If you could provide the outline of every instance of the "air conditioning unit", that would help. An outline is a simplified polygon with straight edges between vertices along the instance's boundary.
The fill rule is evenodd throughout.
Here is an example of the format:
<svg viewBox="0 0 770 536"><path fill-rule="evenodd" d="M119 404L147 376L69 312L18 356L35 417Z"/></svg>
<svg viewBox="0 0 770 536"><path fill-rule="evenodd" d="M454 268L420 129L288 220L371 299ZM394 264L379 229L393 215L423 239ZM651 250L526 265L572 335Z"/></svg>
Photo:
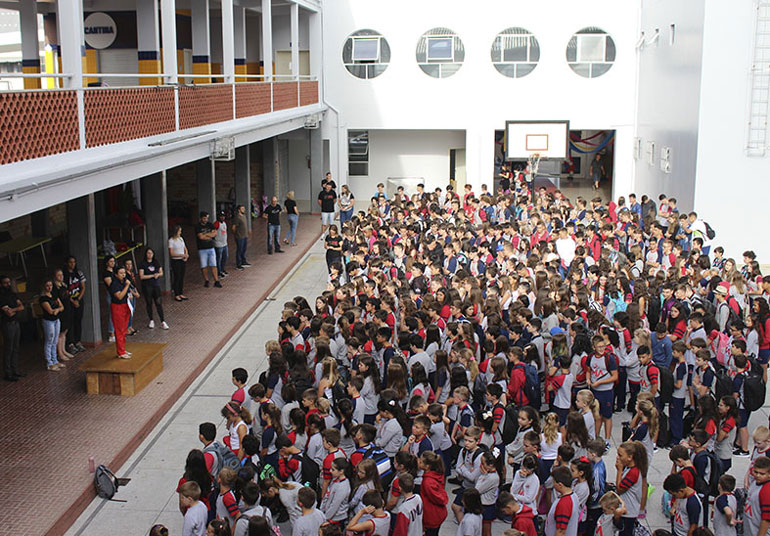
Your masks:
<svg viewBox="0 0 770 536"><path fill-rule="evenodd" d="M306 116L304 124L304 129L312 130L320 128L320 122L319 118L317 114Z"/></svg>
<svg viewBox="0 0 770 536"><path fill-rule="evenodd" d="M212 141L210 147L211 154L210 157L212 161L232 161L235 157L235 142L234 137L224 137L222 138L218 138Z"/></svg>

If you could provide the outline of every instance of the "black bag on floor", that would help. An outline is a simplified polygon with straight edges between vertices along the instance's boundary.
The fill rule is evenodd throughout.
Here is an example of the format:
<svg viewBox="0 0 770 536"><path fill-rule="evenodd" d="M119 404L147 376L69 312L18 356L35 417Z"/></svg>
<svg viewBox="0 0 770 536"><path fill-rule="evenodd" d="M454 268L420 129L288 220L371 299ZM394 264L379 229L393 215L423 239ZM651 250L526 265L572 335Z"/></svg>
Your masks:
<svg viewBox="0 0 770 536"><path fill-rule="evenodd" d="M631 430L629 422L623 422L622 425L622 441L625 442L629 440L633 433L632 428Z"/></svg>

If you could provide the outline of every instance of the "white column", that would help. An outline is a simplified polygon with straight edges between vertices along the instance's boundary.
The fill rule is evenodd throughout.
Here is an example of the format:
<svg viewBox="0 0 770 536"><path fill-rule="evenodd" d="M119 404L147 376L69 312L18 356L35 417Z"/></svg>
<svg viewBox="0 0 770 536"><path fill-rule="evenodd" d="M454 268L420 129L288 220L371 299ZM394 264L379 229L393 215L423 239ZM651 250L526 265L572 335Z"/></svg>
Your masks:
<svg viewBox="0 0 770 536"><path fill-rule="evenodd" d="M20 25L21 29L22 61L23 72L28 73L40 73L40 57L38 31L37 8L35 0L23 0L19 3ZM25 88L40 88L40 79L25 80Z"/></svg>
<svg viewBox="0 0 770 536"><path fill-rule="evenodd" d="M64 88L82 88L83 80L83 57L85 53L83 26L83 14L81 0L58 0L58 29L60 36L60 42L63 72L72 75L64 80Z"/></svg>
<svg viewBox="0 0 770 536"><path fill-rule="evenodd" d="M466 131L466 183L471 185L474 193L478 194L481 189L481 184L486 183L491 192L492 183L494 176L494 128L483 126L471 128Z"/></svg>
<svg viewBox="0 0 770 536"><path fill-rule="evenodd" d="M262 10L262 46L265 81L272 81L273 63L272 25L272 13L271 0L261 0Z"/></svg>
<svg viewBox="0 0 770 536"><path fill-rule="evenodd" d="M225 83L233 83L235 71L234 68L234 38L233 34L234 30L233 0L221 0L222 24L222 47L223 65L222 70Z"/></svg>
<svg viewBox="0 0 770 536"><path fill-rule="evenodd" d="M291 51L291 71L293 79L298 79L299 75L299 5L296 3L292 3L290 7Z"/></svg>
<svg viewBox="0 0 770 536"><path fill-rule="evenodd" d="M136 0L137 36L139 69L139 73L159 73L160 60L159 56L160 50L160 36L158 8L158 0ZM139 85L159 85L159 78L139 78Z"/></svg>
<svg viewBox="0 0 770 536"><path fill-rule="evenodd" d="M193 74L211 74L210 25L209 4L208 0L191 0L191 18L192 34ZM193 83L199 84L212 82L210 78L193 78Z"/></svg>
<svg viewBox="0 0 770 536"><path fill-rule="evenodd" d="M309 16L309 44L310 66L310 75L315 77L320 80L322 73L322 16L320 12L312 12ZM321 84L319 84L319 100L322 100L321 91Z"/></svg>
<svg viewBox="0 0 770 536"><path fill-rule="evenodd" d="M240 6L234 6L234 56L236 60L243 60L244 65L247 57L246 46L246 9Z"/></svg>
<svg viewBox="0 0 770 536"><path fill-rule="evenodd" d="M167 84L178 84L177 55L176 20L175 0L161 0L161 20L162 30L163 62L164 82Z"/></svg>

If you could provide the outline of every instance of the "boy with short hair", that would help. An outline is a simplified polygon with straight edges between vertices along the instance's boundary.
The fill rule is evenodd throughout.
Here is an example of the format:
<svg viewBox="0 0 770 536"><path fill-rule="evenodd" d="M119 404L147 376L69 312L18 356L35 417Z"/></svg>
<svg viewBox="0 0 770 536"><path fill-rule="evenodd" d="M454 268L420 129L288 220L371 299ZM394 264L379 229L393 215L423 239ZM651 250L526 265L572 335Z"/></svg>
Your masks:
<svg viewBox="0 0 770 536"><path fill-rule="evenodd" d="M754 441L754 447L751 454L749 467L744 480L744 487L748 489L750 483L754 481L753 472L754 463L759 457L766 456L770 456L770 429L765 426L759 426L753 431L752 438Z"/></svg>
<svg viewBox="0 0 770 536"><path fill-rule="evenodd" d="M672 354L675 362L674 375L674 387L669 411L670 421L670 428L672 436L672 445L678 444L683 438L683 423L685 399L687 395L687 386L688 368L685 359L686 345L683 341L679 340L672 345Z"/></svg>
<svg viewBox="0 0 770 536"><path fill-rule="evenodd" d="M217 480L219 485L219 492L216 502L216 515L218 519L226 520L231 530L237 520L241 515L233 490L237 479L237 473L232 469L228 467L224 467L219 473Z"/></svg>
<svg viewBox="0 0 770 536"><path fill-rule="evenodd" d="M669 458L673 463L672 472L677 472L684 478L686 485L694 489L695 489L695 482L697 474L690 456L689 450L683 445L676 445L670 449Z"/></svg>
<svg viewBox="0 0 770 536"><path fill-rule="evenodd" d="M421 497L413 493L415 485L413 475L403 472L398 475L399 486L404 501L400 504L392 536L423 536L423 502Z"/></svg>
<svg viewBox="0 0 770 536"><path fill-rule="evenodd" d="M690 435L689 440L689 444L692 451L692 461L697 477L708 483L710 480L711 470L719 470L711 465L711 459L707 450L710 438L709 434L705 430L695 429ZM704 525L707 525L708 515L708 501L709 495L707 490L704 494L698 493L702 498L704 517Z"/></svg>
<svg viewBox="0 0 770 536"><path fill-rule="evenodd" d="M208 510L203 502L200 501L201 491L199 484L194 481L187 481L179 487L179 504L180 510L184 512L184 516L182 536L204 536L206 533Z"/></svg>
<svg viewBox="0 0 770 536"><path fill-rule="evenodd" d="M321 495L323 498L332 479L331 469L332 463L336 458L345 458L346 454L339 446L341 439L341 433L339 429L335 428L328 428L322 432L322 445L327 453L322 462L322 480Z"/></svg>
<svg viewBox="0 0 770 536"><path fill-rule="evenodd" d="M241 498L243 503L242 514L236 522L234 528L233 536L248 536L248 532L249 518L257 516L265 518L269 526L273 526L273 518L270 510L264 506L258 505L260 496L259 487L256 482L250 481L245 484L241 491Z"/></svg>
<svg viewBox="0 0 770 536"><path fill-rule="evenodd" d="M559 368L553 367L549 370L550 381L546 385L546 390L554 393L553 404L556 413L559 419L559 425L562 429L562 434L566 435L566 424L571 405L572 389L574 378L570 371L571 361L570 356L564 355L559 357Z"/></svg>
<svg viewBox="0 0 770 536"><path fill-rule="evenodd" d="M766 535L770 527L770 458L762 456L755 460L753 468L753 475L755 480L748 489L748 495L744 509L744 534L747 536L755 536Z"/></svg>
<svg viewBox="0 0 770 536"><path fill-rule="evenodd" d="M245 389L248 379L248 372L243 368L238 368L232 369L232 382L236 389L231 398L231 400L239 403L243 407L245 407L250 410L250 401L247 397L246 388Z"/></svg>
<svg viewBox="0 0 770 536"><path fill-rule="evenodd" d="M701 514L701 504L695 492L691 487L687 486L681 474L671 474L664 480L664 489L670 493L676 500L674 506L672 522L673 536L691 536L693 531L698 527Z"/></svg>
<svg viewBox="0 0 770 536"><path fill-rule="evenodd" d="M435 450L440 454L445 467L446 475L451 474L451 456L450 451L452 447L451 439L447 430L447 425L449 420L445 415L445 406L437 403L429 405L428 412L428 417L431 421L430 434L430 438Z"/></svg>
<svg viewBox="0 0 770 536"><path fill-rule="evenodd" d="M593 439L588 442L586 449L586 456L592 465L592 476L593 488L587 502L587 519L586 534L591 534L598 520L602 514L602 506L599 501L605 495L607 471L605 463L602 457L606 449L606 443L600 439Z"/></svg>
<svg viewBox="0 0 770 536"><path fill-rule="evenodd" d="M578 521L580 509L579 501L572 491L572 486L573 478L569 467L565 466L554 467L552 474L553 484L554 490L558 493L559 499L553 502L546 518L545 531L546 536L577 536L578 526Z"/></svg>
<svg viewBox="0 0 770 536"><path fill-rule="evenodd" d="M618 380L618 363L615 355L611 353L607 354L607 343L601 335L595 335L592 339L594 353L587 359L587 383L599 403L605 434L605 438L608 442L611 437L613 409L613 389Z"/></svg>
<svg viewBox="0 0 770 536"><path fill-rule="evenodd" d="M431 422L429 418L423 415L418 415L414 420L412 427L412 433L405 444L401 448L402 451L406 451L419 458L422 453L426 451L435 451L434 446L430 439L429 434L431 427Z"/></svg>
<svg viewBox="0 0 770 536"><path fill-rule="evenodd" d="M526 536L537 536L536 529L534 523L535 514L531 507L517 502L511 493L505 492L500 492L496 505L499 512L505 516L512 518L511 527L519 531Z"/></svg>
<svg viewBox="0 0 770 536"><path fill-rule="evenodd" d="M361 424L364 422L365 410L365 405L363 400L360 396L360 392L363 387L363 379L359 376L352 376L347 383L347 391L351 398L353 406L353 419L356 423Z"/></svg>
<svg viewBox="0 0 770 536"><path fill-rule="evenodd" d="M319 533L319 529L326 519L323 513L316 508L316 494L314 490L308 487L303 487L298 491L297 498L297 503L302 510L302 514L294 523L292 532L292 536L317 536Z"/></svg>
<svg viewBox="0 0 770 536"><path fill-rule="evenodd" d="M720 494L715 500L713 521L715 534L722 536L736 536L736 529L737 501L733 493L736 481L732 475L724 474L720 477L718 486Z"/></svg>
<svg viewBox="0 0 770 536"><path fill-rule="evenodd" d="M474 414L473 410L468 403L470 396L470 391L466 386L461 386L454 389L453 394L454 405L457 407L457 419L452 430L451 437L456 441L459 446L463 447L463 441L467 428L473 424Z"/></svg>
<svg viewBox="0 0 770 536"><path fill-rule="evenodd" d="M491 409L493 418L492 431L494 438L494 445L502 451L504 448L502 437L502 432L505 422L505 407L501 401L503 394L503 387L496 383L492 383L487 386L486 393L486 399Z"/></svg>
<svg viewBox="0 0 770 536"><path fill-rule="evenodd" d="M456 463L456 473L458 477L462 479L461 487L457 490L452 509L458 522L462 521L463 514L462 499L462 495L465 489L474 487L481 473L481 452L479 448L479 442L481 435L480 429L475 426L469 426L464 433L464 446L461 450Z"/></svg>
<svg viewBox="0 0 770 536"><path fill-rule="evenodd" d="M741 350L737 343L742 343L745 349L744 341L734 341L731 349L733 350L733 361L736 371L735 377L733 379L733 396L736 400L738 406L740 418L740 422L738 426L738 441L739 447L732 453L738 457L744 457L748 456L748 425L750 413L746 408L744 402L744 384L749 368L749 363L745 355L734 350Z"/></svg>

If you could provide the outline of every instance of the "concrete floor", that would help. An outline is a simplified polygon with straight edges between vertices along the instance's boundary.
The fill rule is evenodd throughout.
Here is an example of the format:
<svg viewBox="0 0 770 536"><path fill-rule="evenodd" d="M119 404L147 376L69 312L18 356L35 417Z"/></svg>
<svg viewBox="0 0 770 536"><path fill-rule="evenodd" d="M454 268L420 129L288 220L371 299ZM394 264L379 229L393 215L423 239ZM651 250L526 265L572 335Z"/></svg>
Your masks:
<svg viewBox="0 0 770 536"><path fill-rule="evenodd" d="M219 410L232 394L231 369L244 364L245 356L249 355L251 363L258 363L249 370L252 379L267 367L263 349L266 341L275 337L275 327L284 302L297 295L303 295L311 300L325 288L326 269L322 247L319 241L300 261L273 293L274 300L266 302L256 310L151 432L123 467L114 469L117 476L131 478L131 482L119 491L116 497L128 501L124 503L94 500L69 530L67 536L118 534L122 536L144 536L153 524L163 523L173 535L181 533L182 517L178 511L176 485L182 473L187 452L200 446L197 435L197 424L206 421L218 422L221 437L225 432ZM662 482L670 472L669 451L661 449L655 453L648 477L655 489L648 502L646 521L652 529L669 527L661 512ZM616 474L614 466L617 446L621 441L621 423L631 417L625 412L613 418L612 447L605 458L609 481L614 482ZM740 483L748 466L748 458L735 458L731 472ZM768 423L767 405L751 417L750 430ZM457 527L450 514L440 532L441 536L454 536ZM495 522L492 534L500 534L505 527L503 522ZM281 528L285 536L292 534L288 525Z"/></svg>

